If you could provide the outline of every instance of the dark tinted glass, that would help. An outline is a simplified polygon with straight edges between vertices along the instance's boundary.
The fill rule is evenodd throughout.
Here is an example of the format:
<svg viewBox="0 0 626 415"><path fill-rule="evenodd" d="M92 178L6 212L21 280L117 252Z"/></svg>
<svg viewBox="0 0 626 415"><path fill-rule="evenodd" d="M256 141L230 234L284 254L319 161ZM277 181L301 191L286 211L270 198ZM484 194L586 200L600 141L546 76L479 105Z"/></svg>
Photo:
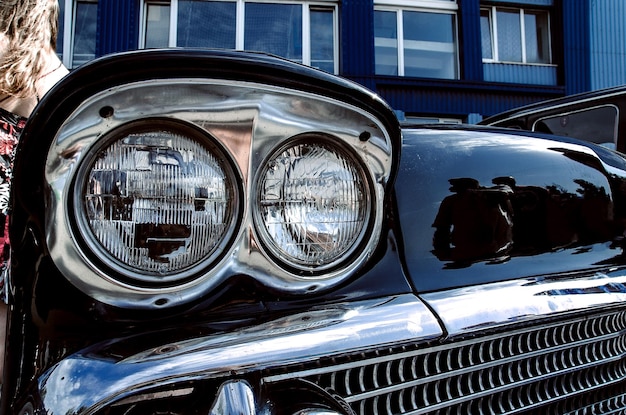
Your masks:
<svg viewBox="0 0 626 415"><path fill-rule="evenodd" d="M562 114L549 117L543 118L534 123L533 127L533 131L546 132L554 134L582 139L595 143L602 144L610 144L614 145L617 133L618 113L617 108L611 105L608 105L579 111Z"/></svg>

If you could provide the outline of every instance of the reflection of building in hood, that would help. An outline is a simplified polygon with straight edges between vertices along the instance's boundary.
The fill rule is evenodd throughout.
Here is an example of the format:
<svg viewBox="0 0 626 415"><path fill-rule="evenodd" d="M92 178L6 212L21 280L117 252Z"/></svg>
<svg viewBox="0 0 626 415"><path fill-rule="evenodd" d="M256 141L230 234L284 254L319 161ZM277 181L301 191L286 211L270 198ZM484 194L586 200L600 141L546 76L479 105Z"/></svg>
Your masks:
<svg viewBox="0 0 626 415"><path fill-rule="evenodd" d="M472 178L455 178L449 180L451 194L442 201L433 225L436 229L433 240L434 254L440 259L446 261L476 261L505 256L524 255L539 253L576 244L587 244L611 239L615 227L613 203L605 189L583 180L575 180L579 187L574 194L555 186L518 186L514 177L497 177L492 180L493 187L481 187L478 181Z"/></svg>
<svg viewBox="0 0 626 415"><path fill-rule="evenodd" d="M477 189L479 188L479 184L478 180L471 178L456 178L452 179L448 179L451 186L449 190L456 193L461 192L465 190Z"/></svg>
<svg viewBox="0 0 626 415"><path fill-rule="evenodd" d="M510 199L512 192L508 186L497 186L489 188L480 187L478 180L471 178L449 179L453 193L443 200L433 225L436 229L434 239L435 254L442 260L460 261L477 260L506 254L512 245L512 209Z"/></svg>

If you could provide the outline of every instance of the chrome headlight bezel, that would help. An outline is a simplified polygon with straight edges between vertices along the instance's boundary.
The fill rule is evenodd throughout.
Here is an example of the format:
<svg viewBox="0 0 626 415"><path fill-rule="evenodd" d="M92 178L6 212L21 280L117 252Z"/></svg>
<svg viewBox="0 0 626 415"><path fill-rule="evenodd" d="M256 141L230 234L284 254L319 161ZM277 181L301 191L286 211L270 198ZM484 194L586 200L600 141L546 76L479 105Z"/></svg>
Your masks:
<svg viewBox="0 0 626 415"><path fill-rule="evenodd" d="M295 64L278 61L277 70L293 74L294 78L248 73L254 81L204 76L206 65L193 77L174 76L180 69L167 68L162 71L165 75L152 77L143 74L134 80L121 77L120 81L82 95L77 102L67 102L45 155L44 186L47 190L43 214L46 244L51 259L60 273L77 288L97 301L125 309L159 309L182 305L206 296L236 276L246 276L272 292L292 296L303 296L327 291L355 275L375 252L381 239L385 212L385 192L389 189L398 160L399 132L393 129L396 121L387 107L357 87L332 77L303 75ZM237 202L239 210L231 232L215 254L189 270L188 274L172 275L164 283L152 283L123 264L109 265L106 253L94 253L93 242L85 243L83 232L75 219L76 175L89 164L89 155L114 131L156 119L187 126L216 143L232 166L240 197ZM284 144L306 135L322 137L352 157L362 170L367 184L369 214L360 233L344 256L324 267L293 266L267 250L254 219L256 184L264 163ZM219 61L222 54L218 53L217 67L230 77L233 58L228 54L228 64ZM255 60L240 59L238 69L256 67ZM144 52L146 56L177 55L177 51ZM261 65L277 64L273 57ZM340 86L344 92L335 91L331 86ZM323 79L321 88L313 79ZM106 70L109 61L105 60L102 70Z"/></svg>

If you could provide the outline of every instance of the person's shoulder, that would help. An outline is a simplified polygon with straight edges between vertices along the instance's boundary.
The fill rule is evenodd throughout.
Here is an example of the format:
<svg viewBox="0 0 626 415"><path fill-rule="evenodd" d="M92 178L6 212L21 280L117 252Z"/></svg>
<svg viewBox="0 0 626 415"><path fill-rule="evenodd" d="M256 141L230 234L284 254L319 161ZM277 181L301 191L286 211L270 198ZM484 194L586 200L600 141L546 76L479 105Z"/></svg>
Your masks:
<svg viewBox="0 0 626 415"><path fill-rule="evenodd" d="M36 97L12 97L1 103L0 107L5 115L9 114L15 117L22 118L28 118L28 117L37 103Z"/></svg>
<svg viewBox="0 0 626 415"><path fill-rule="evenodd" d="M69 70L65 66L61 64L58 69L51 73L47 76L41 79L40 83L39 83L38 87L39 99L46 93L57 83L69 73Z"/></svg>

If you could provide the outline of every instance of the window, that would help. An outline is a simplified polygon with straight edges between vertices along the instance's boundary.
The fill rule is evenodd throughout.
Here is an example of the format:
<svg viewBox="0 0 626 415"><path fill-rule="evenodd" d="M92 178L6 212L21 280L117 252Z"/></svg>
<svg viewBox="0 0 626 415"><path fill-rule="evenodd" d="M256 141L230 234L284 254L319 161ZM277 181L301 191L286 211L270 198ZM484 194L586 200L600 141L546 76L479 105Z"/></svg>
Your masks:
<svg viewBox="0 0 626 415"><path fill-rule="evenodd" d="M549 13L544 11L495 7L481 8L481 33L483 60L498 62L509 62L535 64L551 64L551 52L549 18Z"/></svg>
<svg viewBox="0 0 626 415"><path fill-rule="evenodd" d="M170 6L166 3L155 3L146 3L146 19L144 37L144 43L146 48L161 48L168 47L169 43L170 19Z"/></svg>
<svg viewBox="0 0 626 415"><path fill-rule="evenodd" d="M572 111L545 117L538 120L532 126L533 131L545 132L553 134L583 139L615 149L617 140L619 117L618 109L613 105L605 105L596 107Z"/></svg>
<svg viewBox="0 0 626 415"><path fill-rule="evenodd" d="M245 15L244 50L261 51L284 57L297 62L302 62L303 53L302 46L302 6L293 4L253 3L249 2L245 4Z"/></svg>
<svg viewBox="0 0 626 415"><path fill-rule="evenodd" d="M186 0L154 1L148 0L145 4L143 21L144 25L142 44L147 48L170 46L219 48L260 51L270 53L333 73L338 72L337 55L337 8L335 3L323 0L319 2L285 2L277 3L240 0Z"/></svg>
<svg viewBox="0 0 626 415"><path fill-rule="evenodd" d="M95 58L96 46L97 4L97 0L60 0L60 19L58 43L57 50L66 66L70 68L75 68L88 61Z"/></svg>
<svg viewBox="0 0 626 415"><path fill-rule="evenodd" d="M179 0L178 4L177 25L177 36L175 45L183 47L200 47L236 49L236 24L237 6L236 2Z"/></svg>
<svg viewBox="0 0 626 415"><path fill-rule="evenodd" d="M456 3L444 2L449 5L436 10L430 9L407 9L382 6L377 6L374 13L375 55L375 73L381 75L404 76L447 79L458 79L459 72L457 38Z"/></svg>

